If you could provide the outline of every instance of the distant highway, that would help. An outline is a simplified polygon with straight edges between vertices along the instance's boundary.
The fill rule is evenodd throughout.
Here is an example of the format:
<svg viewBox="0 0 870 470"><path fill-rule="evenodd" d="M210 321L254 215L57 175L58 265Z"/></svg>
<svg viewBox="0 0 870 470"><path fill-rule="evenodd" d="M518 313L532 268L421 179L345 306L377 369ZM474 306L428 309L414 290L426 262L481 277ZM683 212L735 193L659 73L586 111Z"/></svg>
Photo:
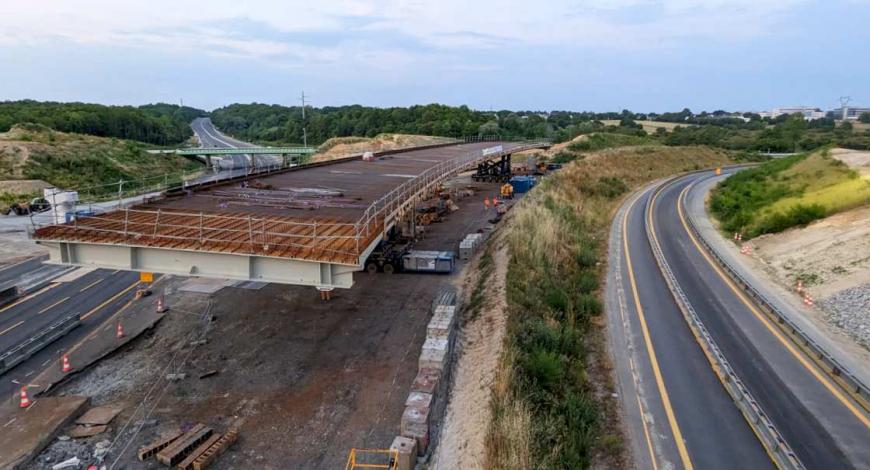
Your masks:
<svg viewBox="0 0 870 470"><path fill-rule="evenodd" d="M643 468L771 468L774 464L723 386L685 320L654 257L649 232L656 241L679 286L738 377L806 468L870 468L870 419L865 411L783 335L717 268L686 226L686 200L704 196L692 190L694 183L713 176L710 172L689 175L646 189L622 208L611 236L611 261L608 285L608 304L611 340L634 453Z"/></svg>
<svg viewBox="0 0 870 470"><path fill-rule="evenodd" d="M202 147L207 148L236 148L243 149L249 147L255 147L255 145L232 138L223 134L215 128L210 118L197 118L190 124ZM228 177L228 172L239 170L238 175L244 174L244 170L252 167L276 165L282 162L281 156L274 155L254 155L239 153L220 160L219 166L221 170L222 179Z"/></svg>

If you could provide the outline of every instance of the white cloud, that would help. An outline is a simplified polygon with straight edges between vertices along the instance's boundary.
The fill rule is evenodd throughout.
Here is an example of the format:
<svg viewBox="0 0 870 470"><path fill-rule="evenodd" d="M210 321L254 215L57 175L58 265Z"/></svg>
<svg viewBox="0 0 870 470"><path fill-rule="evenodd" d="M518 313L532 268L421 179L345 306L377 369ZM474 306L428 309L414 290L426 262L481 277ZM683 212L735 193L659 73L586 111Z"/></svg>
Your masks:
<svg viewBox="0 0 870 470"><path fill-rule="evenodd" d="M522 0L446 0L438 1L404 0L365 1L355 0L334 0L319 2L260 0L241 2L234 0L76 0L43 0L36 2L14 2L4 7L0 20L0 44L29 46L43 42L61 40L84 44L102 44L157 48L168 51L187 51L252 58L280 62L289 59L315 63L327 63L352 57L383 56L392 61L410 62L412 47L398 43L385 48L377 36L400 34L442 51L542 46L577 47L644 48L688 38L751 37L768 32L779 14L807 0L553 0L545 3ZM244 19L282 33L324 33L341 39L349 29L372 38L368 41L337 40L330 46L303 43L299 40L284 40L246 30L246 35L233 34L213 25Z"/></svg>

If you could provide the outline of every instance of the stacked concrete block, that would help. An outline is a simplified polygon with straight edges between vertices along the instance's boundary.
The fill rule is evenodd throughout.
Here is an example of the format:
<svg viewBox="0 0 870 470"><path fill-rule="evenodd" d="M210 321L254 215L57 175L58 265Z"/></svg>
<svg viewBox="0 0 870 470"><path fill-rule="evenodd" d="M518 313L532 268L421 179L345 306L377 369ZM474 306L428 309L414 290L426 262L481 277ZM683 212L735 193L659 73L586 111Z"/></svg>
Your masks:
<svg viewBox="0 0 870 470"><path fill-rule="evenodd" d="M401 437L413 439L417 454L422 457L426 456L431 445L436 442L448 398L453 348L456 339L457 309L454 305L433 305L433 314L427 327L427 335L419 359L419 368L407 400L401 423Z"/></svg>
<svg viewBox="0 0 870 470"><path fill-rule="evenodd" d="M418 362L419 368L426 368L435 369L443 372L447 366L449 360L450 346L448 338L437 338L427 337L424 343L420 357Z"/></svg>
<svg viewBox="0 0 870 470"><path fill-rule="evenodd" d="M479 233L468 234L460 243L459 252L461 259L467 260L471 258L473 254L483 242L483 235Z"/></svg>
<svg viewBox="0 0 870 470"><path fill-rule="evenodd" d="M417 450L416 449L416 441L411 438L397 435L389 449L396 451L397 455L396 470L413 470L416 465Z"/></svg>
<svg viewBox="0 0 870 470"><path fill-rule="evenodd" d="M455 306L438 305L427 327L427 338L438 338L452 340L452 334L455 329Z"/></svg>
<svg viewBox="0 0 870 470"><path fill-rule="evenodd" d="M439 386L441 375L441 371L436 369L420 368L411 387L411 393L425 393L430 395L434 395Z"/></svg>
<svg viewBox="0 0 870 470"><path fill-rule="evenodd" d="M414 407L407 407L402 417L401 428L401 435L414 440L418 456L423 456L427 453L430 441L429 424L429 409L423 410Z"/></svg>

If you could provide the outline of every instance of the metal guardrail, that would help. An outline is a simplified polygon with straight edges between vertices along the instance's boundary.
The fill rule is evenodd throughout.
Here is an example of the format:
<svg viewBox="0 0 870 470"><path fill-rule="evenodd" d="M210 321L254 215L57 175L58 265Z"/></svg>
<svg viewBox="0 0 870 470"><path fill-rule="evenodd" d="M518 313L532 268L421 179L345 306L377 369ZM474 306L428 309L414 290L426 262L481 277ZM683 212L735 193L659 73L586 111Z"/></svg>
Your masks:
<svg viewBox="0 0 870 470"><path fill-rule="evenodd" d="M713 247L697 227L693 216L688 212L687 221L689 226L706 250L725 271L732 280L770 317L774 320L779 328L789 335L796 344L804 349L808 356L821 366L866 411L870 411L870 388L852 373L805 332L784 313L778 309L770 299L754 287L726 260Z"/></svg>
<svg viewBox="0 0 870 470"><path fill-rule="evenodd" d="M645 224L647 236L656 261L675 300L689 326L724 387L772 457L779 468L796 470L805 468L793 451L734 371L694 309L676 279L649 224ZM645 214L649 214L652 209L651 202L656 194L677 178L674 178L658 187L646 203Z"/></svg>
<svg viewBox="0 0 870 470"><path fill-rule="evenodd" d="M356 223L356 230L358 234L364 234L367 238L371 226L378 226L385 231L393 221L420 195L432 190L437 185L467 168L478 163L483 159L498 158L505 155L541 147L550 143L545 140L527 142L507 150L500 149L491 153L484 149L442 162L428 169L416 177L407 181L372 203L366 210Z"/></svg>
<svg viewBox="0 0 870 470"><path fill-rule="evenodd" d="M170 152L173 154L184 156L215 155L239 155L243 154L254 155L268 155L272 154L277 155L310 155L316 153L316 148L312 147L240 147L238 148L201 148L179 149Z"/></svg>
<svg viewBox="0 0 870 470"><path fill-rule="evenodd" d="M0 375L1 375L27 359L66 334L81 323L80 314L74 313L50 325L45 329L0 355Z"/></svg>

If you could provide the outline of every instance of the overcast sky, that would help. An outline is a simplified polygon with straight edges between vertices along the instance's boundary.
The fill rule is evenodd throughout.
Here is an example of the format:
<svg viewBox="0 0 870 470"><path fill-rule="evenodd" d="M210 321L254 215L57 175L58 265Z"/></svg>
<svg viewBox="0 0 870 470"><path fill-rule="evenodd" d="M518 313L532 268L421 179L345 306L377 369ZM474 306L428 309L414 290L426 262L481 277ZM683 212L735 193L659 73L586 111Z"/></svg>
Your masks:
<svg viewBox="0 0 870 470"><path fill-rule="evenodd" d="M851 95L857 104L870 105L870 0L517 0L294 1L290 0L2 0L0 11L0 100L27 99L132 104L164 101L211 109L235 102L298 104L302 88L315 106L353 104L388 106L436 102L476 108L667 111L689 107L695 110L757 110L784 105L836 106L840 95Z"/></svg>

